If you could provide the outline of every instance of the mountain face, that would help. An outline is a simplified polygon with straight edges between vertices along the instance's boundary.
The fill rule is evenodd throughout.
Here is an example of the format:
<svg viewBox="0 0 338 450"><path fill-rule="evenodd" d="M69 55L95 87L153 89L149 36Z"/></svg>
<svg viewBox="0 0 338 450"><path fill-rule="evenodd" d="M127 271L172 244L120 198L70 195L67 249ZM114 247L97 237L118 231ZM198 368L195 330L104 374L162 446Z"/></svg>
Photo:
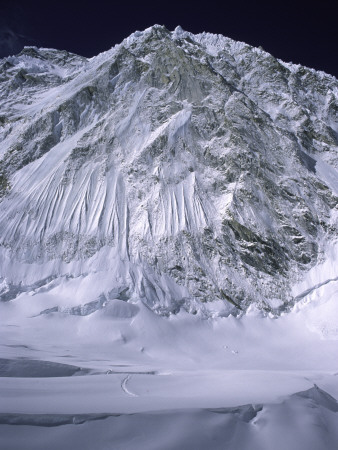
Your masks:
<svg viewBox="0 0 338 450"><path fill-rule="evenodd" d="M162 314L176 313L181 307L192 313L216 311L220 315L237 314L253 305L265 311L280 313L296 301L292 288L314 266L324 260L326 251L337 238L338 162L338 82L334 77L321 72L277 60L265 51L221 36L204 33L195 35L178 28L173 32L157 25L142 32L137 32L110 50L90 60L64 51L27 47L18 55L0 60L0 293L3 301L9 301L22 292L64 290L74 277L81 277L92 285L88 298L71 291L73 313L87 314L102 307L113 298L125 300L140 299L152 309Z"/></svg>

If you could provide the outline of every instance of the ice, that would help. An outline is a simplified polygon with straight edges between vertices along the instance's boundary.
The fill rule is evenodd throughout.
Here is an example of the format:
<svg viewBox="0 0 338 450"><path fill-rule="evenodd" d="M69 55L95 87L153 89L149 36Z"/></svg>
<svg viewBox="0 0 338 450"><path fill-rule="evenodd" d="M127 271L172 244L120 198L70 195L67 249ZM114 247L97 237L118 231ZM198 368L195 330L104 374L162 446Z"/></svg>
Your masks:
<svg viewBox="0 0 338 450"><path fill-rule="evenodd" d="M15 378L20 377L29 378L54 377L64 377L83 374L87 373L86 370L75 366L47 361L33 360L27 358L19 359L8 359L0 358L0 377L13 377Z"/></svg>

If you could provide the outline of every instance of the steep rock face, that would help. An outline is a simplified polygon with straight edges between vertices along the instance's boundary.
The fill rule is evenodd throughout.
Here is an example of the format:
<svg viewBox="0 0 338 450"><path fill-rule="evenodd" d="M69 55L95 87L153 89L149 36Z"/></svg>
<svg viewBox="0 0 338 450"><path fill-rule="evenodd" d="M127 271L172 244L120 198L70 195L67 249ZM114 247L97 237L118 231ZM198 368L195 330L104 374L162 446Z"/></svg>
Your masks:
<svg viewBox="0 0 338 450"><path fill-rule="evenodd" d="M191 311L204 310L217 299L222 314L244 310L253 303L266 310L281 311L293 302L290 287L325 256L326 246L337 238L338 157L338 81L323 73L279 61L266 52L221 36L206 34L194 35L178 28L172 33L159 25L137 32L109 51L90 59L55 50L27 48L18 56L5 58L0 63L0 97L2 105L0 120L0 257L3 300L10 300L23 290L52 289L58 279L104 272L105 282L97 287L98 298L140 297L152 308L161 312L175 312L182 306ZM80 304L96 299L78 299Z"/></svg>

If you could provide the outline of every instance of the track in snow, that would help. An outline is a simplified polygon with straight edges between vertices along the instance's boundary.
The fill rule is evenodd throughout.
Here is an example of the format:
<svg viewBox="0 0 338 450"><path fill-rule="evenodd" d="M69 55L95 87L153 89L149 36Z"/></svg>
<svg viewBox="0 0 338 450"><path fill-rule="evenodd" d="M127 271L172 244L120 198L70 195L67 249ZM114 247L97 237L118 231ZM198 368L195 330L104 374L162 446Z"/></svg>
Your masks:
<svg viewBox="0 0 338 450"><path fill-rule="evenodd" d="M131 376L129 373L123 380L121 384L121 387L122 389L127 395L135 397L138 397L138 395L132 392L127 388L127 384L131 377Z"/></svg>

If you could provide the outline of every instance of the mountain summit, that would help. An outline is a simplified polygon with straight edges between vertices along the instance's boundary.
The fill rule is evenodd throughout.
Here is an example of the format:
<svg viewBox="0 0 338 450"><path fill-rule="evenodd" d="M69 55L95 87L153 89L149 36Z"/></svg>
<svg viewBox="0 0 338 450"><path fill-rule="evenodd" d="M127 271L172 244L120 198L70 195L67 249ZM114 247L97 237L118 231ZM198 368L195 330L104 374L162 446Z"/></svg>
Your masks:
<svg viewBox="0 0 338 450"><path fill-rule="evenodd" d="M193 313L228 315L240 313L252 305L269 312L278 313L286 309L299 298L292 289L311 268L325 260L326 254L337 238L338 162L338 81L325 73L278 60L263 50L222 36L205 33L195 35L177 27L172 33L162 26L156 25L141 32L136 32L109 51L89 59L62 51L27 46L19 55L5 58L0 61L0 285L1 299L8 302L24 291L70 289L71 307L84 314L103 308L113 298L127 300L140 299L153 310L163 314L176 313L181 307ZM79 277L92 286L86 298L71 290L71 279Z"/></svg>

